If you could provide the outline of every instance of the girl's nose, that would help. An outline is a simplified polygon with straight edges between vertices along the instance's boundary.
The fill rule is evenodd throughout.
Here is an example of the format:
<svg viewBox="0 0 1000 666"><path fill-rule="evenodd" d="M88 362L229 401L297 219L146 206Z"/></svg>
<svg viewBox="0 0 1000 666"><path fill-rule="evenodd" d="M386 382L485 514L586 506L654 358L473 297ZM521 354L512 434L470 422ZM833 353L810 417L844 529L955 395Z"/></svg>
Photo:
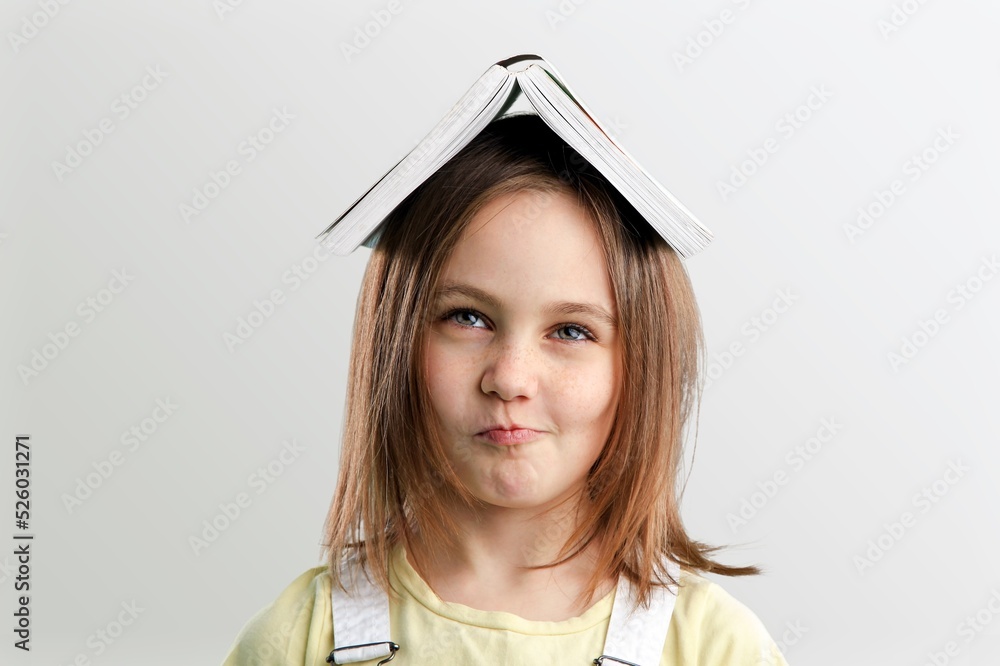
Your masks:
<svg viewBox="0 0 1000 666"><path fill-rule="evenodd" d="M534 397L538 387L538 359L526 345L508 342L497 349L488 361L482 378L481 387L485 394L495 394L506 402L519 397Z"/></svg>

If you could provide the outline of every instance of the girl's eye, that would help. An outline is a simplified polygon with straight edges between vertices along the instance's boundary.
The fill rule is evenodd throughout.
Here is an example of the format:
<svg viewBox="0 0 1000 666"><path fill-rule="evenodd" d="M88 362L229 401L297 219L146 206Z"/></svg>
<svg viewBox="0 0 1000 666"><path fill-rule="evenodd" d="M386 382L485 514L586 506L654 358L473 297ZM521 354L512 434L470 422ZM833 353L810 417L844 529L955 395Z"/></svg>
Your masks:
<svg viewBox="0 0 1000 666"><path fill-rule="evenodd" d="M444 320L450 320L456 323L460 326L471 328L482 328L485 326L477 326L473 324L462 323L463 317L467 321L470 319L482 321L485 317L475 310L459 308L450 311L441 318ZM567 323L560 326L556 331L576 331L576 337L560 338L568 342L583 342L587 340L596 341L596 337L584 326L577 324L571 324Z"/></svg>
<svg viewBox="0 0 1000 666"><path fill-rule="evenodd" d="M480 315L470 310L455 310L446 315L446 318L452 318L458 315L469 315L475 319L481 319ZM477 328L474 325L470 327Z"/></svg>
<svg viewBox="0 0 1000 666"><path fill-rule="evenodd" d="M557 329L560 331L574 331L578 333L580 337L573 337L568 339L568 341L576 341L595 340L594 336L585 328L579 325L573 324L566 324Z"/></svg>

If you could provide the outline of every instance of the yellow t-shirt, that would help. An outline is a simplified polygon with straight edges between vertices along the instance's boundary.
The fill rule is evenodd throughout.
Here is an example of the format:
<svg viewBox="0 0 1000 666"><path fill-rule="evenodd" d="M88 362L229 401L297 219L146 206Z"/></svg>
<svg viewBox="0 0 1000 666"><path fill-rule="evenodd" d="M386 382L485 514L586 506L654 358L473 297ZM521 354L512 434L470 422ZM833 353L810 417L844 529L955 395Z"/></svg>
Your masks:
<svg viewBox="0 0 1000 666"><path fill-rule="evenodd" d="M484 611L441 600L410 565L401 546L393 552L389 576L402 598L390 598L391 639L401 646L391 666L424 665L505 665L588 666L602 652L615 594L614 590L579 616L563 621L530 621L508 612ZM716 584L684 568L660 666L789 666L756 615ZM331 607L331 580L326 566L317 566L297 577L273 602L248 620L233 644L223 666L324 666L333 646ZM376 659L360 664L374 666Z"/></svg>

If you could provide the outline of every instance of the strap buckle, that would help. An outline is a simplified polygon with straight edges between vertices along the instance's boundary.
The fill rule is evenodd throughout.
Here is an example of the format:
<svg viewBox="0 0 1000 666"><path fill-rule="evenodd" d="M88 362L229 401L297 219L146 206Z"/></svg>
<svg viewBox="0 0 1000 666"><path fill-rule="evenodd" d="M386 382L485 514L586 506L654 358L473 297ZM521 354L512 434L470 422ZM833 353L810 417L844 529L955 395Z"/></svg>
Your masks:
<svg viewBox="0 0 1000 666"><path fill-rule="evenodd" d="M608 655L603 654L592 662L598 666L603 666L605 660L609 660L615 662L619 664L623 664L627 666L640 666L632 662L627 661Z"/></svg>
<svg viewBox="0 0 1000 666"><path fill-rule="evenodd" d="M399 645L390 641L382 641L378 642L368 643L339 647L333 649L325 661L334 664L340 664L353 663L359 659L352 659L346 662L340 662L336 661L337 653L341 651L351 650L382 645L387 646L388 651L388 657L378 662L376 666L380 666L387 663L393 659L397 650L399 650ZM365 658L363 661L383 655L378 654Z"/></svg>
<svg viewBox="0 0 1000 666"><path fill-rule="evenodd" d="M640 666L632 662L626 661L606 654L602 654L601 656L595 659L593 663L599 666L603 666L605 660L609 660L615 662L619 664L623 664L627 666Z"/></svg>

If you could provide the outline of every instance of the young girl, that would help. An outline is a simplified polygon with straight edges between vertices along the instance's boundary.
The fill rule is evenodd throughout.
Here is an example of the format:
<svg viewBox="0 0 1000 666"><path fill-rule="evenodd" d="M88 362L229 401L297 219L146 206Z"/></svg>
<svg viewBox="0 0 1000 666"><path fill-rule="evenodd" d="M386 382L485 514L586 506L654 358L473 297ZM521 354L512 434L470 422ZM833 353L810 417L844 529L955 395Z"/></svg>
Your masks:
<svg viewBox="0 0 1000 666"><path fill-rule="evenodd" d="M718 549L690 539L680 519L678 482L684 428L700 389L699 362L703 353L700 319L688 276L677 254L597 171L556 136L536 115L498 119L404 201L388 219L372 251L357 306L339 480L325 529L326 564L307 570L245 625L225 662L227 666L343 663L376 664L616 664L708 666L785 665L782 655L754 613L699 574L747 575L760 573L756 567L730 567L709 558Z"/></svg>

